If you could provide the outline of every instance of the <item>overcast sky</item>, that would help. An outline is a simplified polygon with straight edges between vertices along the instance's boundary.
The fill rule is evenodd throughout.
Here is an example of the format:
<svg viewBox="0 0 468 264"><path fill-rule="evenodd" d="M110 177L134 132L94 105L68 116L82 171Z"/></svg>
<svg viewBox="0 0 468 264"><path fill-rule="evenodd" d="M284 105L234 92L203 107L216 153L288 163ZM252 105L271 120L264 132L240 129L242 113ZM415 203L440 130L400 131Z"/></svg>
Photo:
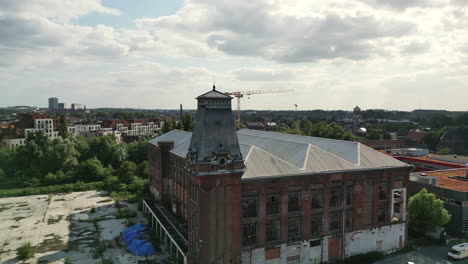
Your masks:
<svg viewBox="0 0 468 264"><path fill-rule="evenodd" d="M0 0L0 106L24 105L47 106L47 97L58 97L61 102L86 104L88 108L101 107L122 107L160 109L176 109L181 102L185 108L196 108L195 97L211 88L214 80L219 91L231 91L265 89L294 89L295 92L257 95L243 99L242 109L293 109L296 103L299 110L320 109L341 109L350 110L357 105L364 109L414 110L420 108L427 109L468 110L468 0L462 0L184 0Z"/></svg>

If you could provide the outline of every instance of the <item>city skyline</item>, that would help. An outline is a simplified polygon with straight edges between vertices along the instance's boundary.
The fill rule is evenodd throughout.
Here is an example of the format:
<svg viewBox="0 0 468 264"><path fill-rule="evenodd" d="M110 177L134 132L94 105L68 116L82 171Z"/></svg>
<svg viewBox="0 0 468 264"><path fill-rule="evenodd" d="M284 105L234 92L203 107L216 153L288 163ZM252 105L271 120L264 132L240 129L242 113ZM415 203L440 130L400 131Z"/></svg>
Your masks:
<svg viewBox="0 0 468 264"><path fill-rule="evenodd" d="M382 109L410 111L416 109L442 109L456 111L467 111L466 100L468 93L468 2L457 0L408 1L336 0L324 4L317 1L249 1L226 4L221 1L180 0L176 1L141 1L137 3L122 1L60 1L56 0L16 1L1 2L0 20L7 26L0 28L0 90L4 93L0 100L0 107L19 105L45 106L48 98L54 96L68 103L81 102L91 108L103 107L155 109L177 109L181 102L186 109L196 109L193 98L216 82L217 89L223 92L262 89L295 89L294 93L257 95L243 99L242 109L269 110L293 110L296 103L299 110L334 109L349 110L358 105L363 109Z"/></svg>

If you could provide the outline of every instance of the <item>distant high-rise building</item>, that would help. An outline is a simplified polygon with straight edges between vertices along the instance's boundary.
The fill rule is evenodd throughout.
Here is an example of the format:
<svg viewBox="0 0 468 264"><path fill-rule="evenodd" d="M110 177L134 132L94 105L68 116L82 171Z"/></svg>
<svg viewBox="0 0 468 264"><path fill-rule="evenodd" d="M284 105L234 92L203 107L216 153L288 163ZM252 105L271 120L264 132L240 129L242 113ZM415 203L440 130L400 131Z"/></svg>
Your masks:
<svg viewBox="0 0 468 264"><path fill-rule="evenodd" d="M50 98L48 100L49 105L48 103L48 108L50 111L57 110L58 110L58 98L54 97Z"/></svg>
<svg viewBox="0 0 468 264"><path fill-rule="evenodd" d="M78 110L83 109L83 105L81 104L76 103L72 103L71 105L71 109L74 110Z"/></svg>
<svg viewBox="0 0 468 264"><path fill-rule="evenodd" d="M66 108L66 104L64 103L58 103L58 110L65 110Z"/></svg>

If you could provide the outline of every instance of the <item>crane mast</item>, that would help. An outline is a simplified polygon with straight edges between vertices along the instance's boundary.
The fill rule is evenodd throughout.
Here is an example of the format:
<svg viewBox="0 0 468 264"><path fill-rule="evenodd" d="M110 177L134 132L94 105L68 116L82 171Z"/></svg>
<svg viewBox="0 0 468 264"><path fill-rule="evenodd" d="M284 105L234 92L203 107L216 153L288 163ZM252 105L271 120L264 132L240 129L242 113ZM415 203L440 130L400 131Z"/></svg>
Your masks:
<svg viewBox="0 0 468 264"><path fill-rule="evenodd" d="M245 96L247 96L259 94L278 93L291 92L295 90L286 89L282 89L280 90L260 90L244 91L226 92L226 94L237 98L237 107L236 124L240 124L240 112L241 106L240 108L241 102L241 98Z"/></svg>

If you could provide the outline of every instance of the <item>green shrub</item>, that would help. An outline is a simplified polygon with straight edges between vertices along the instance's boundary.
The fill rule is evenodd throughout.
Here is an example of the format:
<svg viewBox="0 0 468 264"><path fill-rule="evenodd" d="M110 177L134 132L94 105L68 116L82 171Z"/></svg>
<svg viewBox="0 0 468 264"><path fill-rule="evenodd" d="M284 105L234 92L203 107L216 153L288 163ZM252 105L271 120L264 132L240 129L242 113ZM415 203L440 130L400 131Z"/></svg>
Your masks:
<svg viewBox="0 0 468 264"><path fill-rule="evenodd" d="M17 255L19 259L25 260L31 258L35 255L35 247L32 246L30 242L24 242L17 250Z"/></svg>
<svg viewBox="0 0 468 264"><path fill-rule="evenodd" d="M130 218L135 217L137 216L137 212L135 211L130 210L126 209L122 210L119 209L117 213L117 217L120 218Z"/></svg>
<svg viewBox="0 0 468 264"><path fill-rule="evenodd" d="M72 264L71 258L68 256L67 255L64 259L64 264Z"/></svg>

